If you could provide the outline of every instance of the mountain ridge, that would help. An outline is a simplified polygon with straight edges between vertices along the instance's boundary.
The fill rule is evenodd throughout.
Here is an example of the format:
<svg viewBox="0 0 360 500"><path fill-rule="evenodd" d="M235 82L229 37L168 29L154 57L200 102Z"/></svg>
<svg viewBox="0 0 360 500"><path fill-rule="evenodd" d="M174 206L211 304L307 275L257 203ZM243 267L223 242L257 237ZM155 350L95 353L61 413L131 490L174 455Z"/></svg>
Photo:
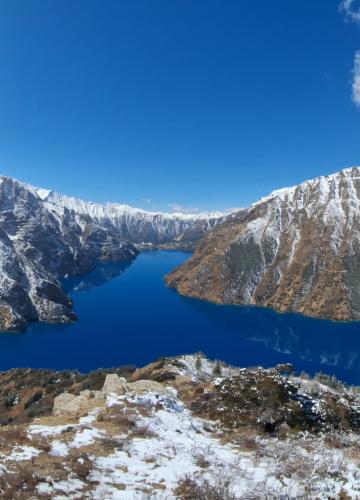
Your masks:
<svg viewBox="0 0 360 500"><path fill-rule="evenodd" d="M100 204L60 194L55 191L40 188L24 183L26 187L39 197L48 209L61 216L64 209L72 210L80 217L90 217L98 223L102 224L111 225L120 232L123 238L135 244L147 246L168 245L188 250L193 249L197 241L209 230L228 215L228 213L217 211L210 212L188 213L176 212L172 213L160 212L151 212L124 204L112 203Z"/></svg>
<svg viewBox="0 0 360 500"><path fill-rule="evenodd" d="M200 242L193 257L167 276L167 283L183 294L219 303L267 306L281 312L300 312L309 316L339 320L349 320L360 319L360 167L352 167L328 176L322 176L290 188L278 190L263 198L246 209L229 216Z"/></svg>

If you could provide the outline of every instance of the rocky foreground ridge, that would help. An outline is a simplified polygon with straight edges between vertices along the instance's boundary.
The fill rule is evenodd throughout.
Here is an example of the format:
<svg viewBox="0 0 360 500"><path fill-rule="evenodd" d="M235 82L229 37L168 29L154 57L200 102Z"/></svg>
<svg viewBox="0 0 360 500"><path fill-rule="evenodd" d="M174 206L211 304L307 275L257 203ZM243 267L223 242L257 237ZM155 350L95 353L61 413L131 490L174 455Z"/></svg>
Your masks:
<svg viewBox="0 0 360 500"><path fill-rule="evenodd" d="M310 316L338 320L360 320L360 167L353 167L328 176L319 177L294 187L275 191L247 209L233 214L211 231L198 245L194 256L167 276L168 285L175 288L182 294L224 304L250 304L269 307L281 312L294 311Z"/></svg>
<svg viewBox="0 0 360 500"><path fill-rule="evenodd" d="M178 215L151 214L119 205L101 206L62 196L49 191L32 187L4 175L0 179L0 331L17 331L25 328L28 321L38 321L62 323L75 320L70 298L65 294L61 282L62 277L78 275L92 270L99 261L130 261L136 257L139 250L134 243L153 246L162 245L189 247L217 222L216 214Z"/></svg>
<svg viewBox="0 0 360 500"><path fill-rule="evenodd" d="M0 497L6 499L145 499L228 500L247 498L360 498L360 388L345 386L333 378L319 374L312 380L305 374L295 376L290 365L280 365L271 369L256 368L242 369L209 360L201 354L173 358L163 358L141 369L126 367L82 375L77 372L55 372L47 370L13 370L0 374L0 402L3 421L0 430Z"/></svg>

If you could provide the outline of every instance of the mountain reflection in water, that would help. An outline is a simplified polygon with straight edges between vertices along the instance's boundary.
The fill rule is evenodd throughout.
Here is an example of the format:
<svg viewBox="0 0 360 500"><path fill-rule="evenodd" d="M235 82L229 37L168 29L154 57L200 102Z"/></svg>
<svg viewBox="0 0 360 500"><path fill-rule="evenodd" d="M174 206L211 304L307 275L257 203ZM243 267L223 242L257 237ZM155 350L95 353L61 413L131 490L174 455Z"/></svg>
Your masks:
<svg viewBox="0 0 360 500"><path fill-rule="evenodd" d="M127 261L125 262L99 262L94 270L85 274L67 278L63 282L63 286L67 293L83 291L88 291L94 288L99 287L119 276L131 265L132 261Z"/></svg>
<svg viewBox="0 0 360 500"><path fill-rule="evenodd" d="M207 302L181 297L188 306L192 307L207 318L211 323L215 323L235 335L240 336L247 341L262 344L267 348L279 353L300 359L306 362L318 364L320 370L322 365L325 369L329 367L352 370L360 370L359 348L360 344L360 322L335 322L326 320L314 319L295 313L280 314L270 309L251 306L217 306Z"/></svg>

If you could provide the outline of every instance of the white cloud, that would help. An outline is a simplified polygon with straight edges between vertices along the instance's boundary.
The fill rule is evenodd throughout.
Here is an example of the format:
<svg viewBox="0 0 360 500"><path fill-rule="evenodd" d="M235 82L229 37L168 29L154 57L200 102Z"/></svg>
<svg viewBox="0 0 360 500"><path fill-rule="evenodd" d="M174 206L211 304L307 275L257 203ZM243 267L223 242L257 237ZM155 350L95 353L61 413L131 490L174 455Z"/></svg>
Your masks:
<svg viewBox="0 0 360 500"><path fill-rule="evenodd" d="M199 211L199 209L194 207L186 207L177 203L169 203L168 206L172 211L172 212L191 213L198 213Z"/></svg>
<svg viewBox="0 0 360 500"><path fill-rule="evenodd" d="M360 51L355 52L354 65L353 74L352 91L352 99L355 104L360 107Z"/></svg>
<svg viewBox="0 0 360 500"><path fill-rule="evenodd" d="M142 201L149 204L153 201L149 198L143 198L145 197L141 198L141 202Z"/></svg>
<svg viewBox="0 0 360 500"><path fill-rule="evenodd" d="M344 12L345 16L347 20L360 23L360 1L358 0L342 0L340 4L340 11Z"/></svg>
<svg viewBox="0 0 360 500"><path fill-rule="evenodd" d="M360 0L342 0L340 4L340 11L343 12L347 21L351 21L360 24ZM352 85L352 99L356 106L360 107L360 51L358 50L355 54L354 61Z"/></svg>

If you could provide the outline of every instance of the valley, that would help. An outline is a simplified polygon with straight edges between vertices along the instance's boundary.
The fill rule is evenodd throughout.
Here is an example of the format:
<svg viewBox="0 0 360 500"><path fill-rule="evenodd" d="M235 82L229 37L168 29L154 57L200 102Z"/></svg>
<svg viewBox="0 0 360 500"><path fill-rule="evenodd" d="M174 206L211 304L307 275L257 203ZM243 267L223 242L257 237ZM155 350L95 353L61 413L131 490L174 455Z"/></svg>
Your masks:
<svg viewBox="0 0 360 500"><path fill-rule="evenodd" d="M170 214L152 213L122 205L109 204L105 206L84 202L25 184L9 177L2 176L0 183L0 331L17 331L25 329L29 322L68 323L76 320L71 301L62 288L61 279L86 273L94 269L98 262L128 262L135 259L143 245L155 248L161 244L171 248L193 248L195 242L221 219L221 213L185 214Z"/></svg>

